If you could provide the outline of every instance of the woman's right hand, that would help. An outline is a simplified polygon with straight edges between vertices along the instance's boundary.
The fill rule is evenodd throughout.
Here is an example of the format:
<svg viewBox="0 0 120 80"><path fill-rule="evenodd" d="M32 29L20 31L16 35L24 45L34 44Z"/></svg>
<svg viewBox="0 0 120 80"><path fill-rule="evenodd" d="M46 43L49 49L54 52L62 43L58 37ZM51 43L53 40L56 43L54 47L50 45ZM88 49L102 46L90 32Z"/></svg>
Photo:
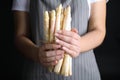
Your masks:
<svg viewBox="0 0 120 80"><path fill-rule="evenodd" d="M61 45L55 44L45 44L43 45L38 49L39 61L43 66L47 67L56 65L58 61L64 57L64 51L61 49Z"/></svg>

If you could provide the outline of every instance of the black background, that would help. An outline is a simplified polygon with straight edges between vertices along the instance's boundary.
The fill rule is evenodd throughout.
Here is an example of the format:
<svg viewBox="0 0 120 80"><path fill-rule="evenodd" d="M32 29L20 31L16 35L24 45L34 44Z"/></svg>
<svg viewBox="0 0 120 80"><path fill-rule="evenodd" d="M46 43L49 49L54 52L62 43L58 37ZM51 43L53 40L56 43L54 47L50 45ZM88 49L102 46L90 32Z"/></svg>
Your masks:
<svg viewBox="0 0 120 80"><path fill-rule="evenodd" d="M95 51L96 60L97 60L100 71L102 78L102 80L120 80L120 45L120 19L120 14L119 10L120 6L119 0L110 0L107 4L107 19L106 23L107 31L106 37L102 45L96 48ZM0 0L0 35L0 48L1 46L0 59L0 79L3 80L9 79L16 80L20 80L20 76L18 75L21 75L22 65L22 60L23 60L21 55L19 55L14 46L13 37L14 30L13 17L11 10L12 2L12 0Z"/></svg>

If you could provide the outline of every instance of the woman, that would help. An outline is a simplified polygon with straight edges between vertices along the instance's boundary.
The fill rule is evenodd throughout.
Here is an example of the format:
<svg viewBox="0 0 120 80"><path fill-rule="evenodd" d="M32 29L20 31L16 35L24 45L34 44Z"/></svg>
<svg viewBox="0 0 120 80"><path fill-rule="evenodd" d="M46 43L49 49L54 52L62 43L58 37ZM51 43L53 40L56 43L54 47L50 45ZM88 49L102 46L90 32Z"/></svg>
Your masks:
<svg viewBox="0 0 120 80"><path fill-rule="evenodd" d="M16 46L27 59L26 59L23 71L23 79L28 80L101 80L100 75L98 67L95 58L93 49L99 46L103 41L105 37L106 31L105 23L106 19L106 1L104 0L14 0L12 10L14 10L15 28L15 44ZM72 6L71 7L72 13L72 27L74 31L57 31L55 34L56 38L56 43L52 44L45 44L43 45L39 44L43 36L43 12L46 10L51 10L56 8L59 4L62 4L64 8L68 5ZM72 76L66 77L52 73L48 72L46 68L46 67L57 64L57 61L63 58L64 52L67 52L73 58L72 65ZM30 35L32 35L32 38L30 38Z"/></svg>

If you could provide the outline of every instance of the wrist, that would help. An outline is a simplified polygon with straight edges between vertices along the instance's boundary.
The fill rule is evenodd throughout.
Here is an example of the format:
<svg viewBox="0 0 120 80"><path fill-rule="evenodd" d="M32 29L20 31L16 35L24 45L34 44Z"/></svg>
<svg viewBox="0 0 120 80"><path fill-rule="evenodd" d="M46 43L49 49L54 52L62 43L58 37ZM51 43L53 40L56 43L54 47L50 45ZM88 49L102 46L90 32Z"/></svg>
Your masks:
<svg viewBox="0 0 120 80"><path fill-rule="evenodd" d="M40 62L39 59L39 47L37 46L35 46L33 52L32 51L33 55L33 60L36 62Z"/></svg>
<svg viewBox="0 0 120 80"><path fill-rule="evenodd" d="M82 49L83 41L82 37L80 37L79 42L79 47L78 45L79 49L79 54L82 53L83 47Z"/></svg>

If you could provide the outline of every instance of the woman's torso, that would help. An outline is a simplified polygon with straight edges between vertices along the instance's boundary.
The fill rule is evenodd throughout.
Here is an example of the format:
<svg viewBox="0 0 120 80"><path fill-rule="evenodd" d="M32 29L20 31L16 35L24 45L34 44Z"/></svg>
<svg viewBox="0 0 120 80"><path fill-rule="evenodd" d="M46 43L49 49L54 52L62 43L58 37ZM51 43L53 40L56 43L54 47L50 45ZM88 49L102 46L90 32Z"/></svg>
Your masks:
<svg viewBox="0 0 120 80"><path fill-rule="evenodd" d="M62 3L63 7L67 7L65 6L70 5L71 7L72 25L71 23L72 27L73 27L77 28L79 32L79 35L83 35L87 33L88 24L89 16L89 6L87 0L31 0L30 4L30 8L31 24L31 28L33 35L33 39L38 46L41 45L40 42L42 39L43 41L43 14L45 10L49 10L47 11L54 9L60 4ZM23 77L24 79L33 80L100 80L100 76L93 51L94 50L91 50L80 54L77 58L72 59L72 76L68 77L61 76L53 73L48 72L46 68L43 67L39 64L29 61L26 60L23 72Z"/></svg>

